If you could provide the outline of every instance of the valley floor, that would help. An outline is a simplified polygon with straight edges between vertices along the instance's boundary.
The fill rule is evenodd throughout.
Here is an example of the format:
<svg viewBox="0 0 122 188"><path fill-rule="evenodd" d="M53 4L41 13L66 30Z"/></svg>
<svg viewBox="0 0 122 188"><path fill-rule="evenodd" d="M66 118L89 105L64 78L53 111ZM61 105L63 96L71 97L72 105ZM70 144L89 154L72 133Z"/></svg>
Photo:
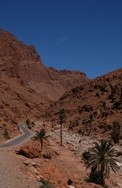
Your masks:
<svg viewBox="0 0 122 188"><path fill-rule="evenodd" d="M69 178L73 181L75 188L96 188L100 186L98 186L89 184L89 185L84 182L84 178L85 178L87 173L84 164L81 159L81 154L91 146L95 140L95 139L85 136L80 136L76 134L70 133L65 130L63 132L63 147L60 146L60 141L59 137L60 131L58 127L57 129L50 131L48 141L48 147L56 153L56 157L54 157L50 160L44 159L43 158L37 159L28 159L24 157L15 154L15 149L8 150L6 149L0 149L0 188L10 188L14 187L19 188L39 188L39 183L36 179L37 176L46 178L53 181L57 188L68 188L67 181ZM109 182L112 188L122 188L122 169L116 174L112 174ZM59 181L59 186L57 185Z"/></svg>

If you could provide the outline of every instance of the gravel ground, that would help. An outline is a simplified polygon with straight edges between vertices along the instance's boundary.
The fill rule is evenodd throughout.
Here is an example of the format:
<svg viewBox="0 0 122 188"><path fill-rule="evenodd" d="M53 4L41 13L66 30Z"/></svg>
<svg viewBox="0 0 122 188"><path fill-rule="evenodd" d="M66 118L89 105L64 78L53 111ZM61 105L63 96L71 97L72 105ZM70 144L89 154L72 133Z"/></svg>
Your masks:
<svg viewBox="0 0 122 188"><path fill-rule="evenodd" d="M23 170L24 170L24 165L16 155L10 151L6 151L2 149L0 149L0 188L39 188L39 184L35 180L30 177L29 177L25 174Z"/></svg>
<svg viewBox="0 0 122 188"><path fill-rule="evenodd" d="M64 127L63 132L63 144L65 147L69 147L72 146L75 153L80 154L82 154L84 151L93 146L93 143L98 141L97 139L87 136L83 136L79 134L76 134L72 132L70 132L66 129ZM58 141L59 143L60 141L60 129L55 129L57 130L52 130L54 131L50 133L50 135L53 139ZM115 146L115 147L118 151L122 151L122 147L120 146ZM122 163L122 157L119 157L120 163Z"/></svg>
<svg viewBox="0 0 122 188"><path fill-rule="evenodd" d="M88 136L84 136L77 134L76 134L72 132L67 131L67 129L64 129L63 132L63 145L66 147L70 147L71 145L75 153L81 154L90 147L94 145L93 144L96 140ZM58 129L54 130L54 131L50 133L50 135L53 139L58 140L59 143L60 141L60 129Z"/></svg>

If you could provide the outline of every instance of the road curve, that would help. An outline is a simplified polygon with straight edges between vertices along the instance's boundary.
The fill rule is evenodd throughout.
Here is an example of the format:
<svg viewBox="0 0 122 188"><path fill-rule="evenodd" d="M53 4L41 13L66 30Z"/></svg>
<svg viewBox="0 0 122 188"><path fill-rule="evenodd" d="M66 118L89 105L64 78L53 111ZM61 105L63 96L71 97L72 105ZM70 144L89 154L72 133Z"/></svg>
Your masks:
<svg viewBox="0 0 122 188"><path fill-rule="evenodd" d="M22 133L21 135L14 138L10 140L9 140L6 142L2 144L0 144L0 148L9 148L17 146L24 143L32 137L34 136L34 133L28 129L25 125L26 124L22 124L18 126L20 127L19 128Z"/></svg>

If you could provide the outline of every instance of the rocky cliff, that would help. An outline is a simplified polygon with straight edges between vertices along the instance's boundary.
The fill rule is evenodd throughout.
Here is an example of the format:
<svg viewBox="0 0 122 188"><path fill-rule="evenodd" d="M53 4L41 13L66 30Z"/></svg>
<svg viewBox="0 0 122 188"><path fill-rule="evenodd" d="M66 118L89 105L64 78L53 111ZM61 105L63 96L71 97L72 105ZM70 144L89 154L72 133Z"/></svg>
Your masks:
<svg viewBox="0 0 122 188"><path fill-rule="evenodd" d="M17 78L22 83L30 88L34 89L37 92L51 100L55 100L62 96L65 92L73 87L84 84L84 83L88 81L88 79L85 74L77 71L66 71L68 70L60 71L56 70L53 68L49 68L45 66L42 62L41 58L37 53L34 47L32 46L27 46L23 43L19 41L11 34L2 30L0 30L0 71L2 76L4 75L9 77L12 78Z"/></svg>

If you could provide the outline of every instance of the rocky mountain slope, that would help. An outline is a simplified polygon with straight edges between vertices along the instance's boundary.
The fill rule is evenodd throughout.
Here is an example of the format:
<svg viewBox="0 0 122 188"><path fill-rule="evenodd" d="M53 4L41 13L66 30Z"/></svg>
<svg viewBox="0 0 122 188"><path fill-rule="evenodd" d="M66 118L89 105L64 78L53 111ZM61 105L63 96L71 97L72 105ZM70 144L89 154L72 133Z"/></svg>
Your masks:
<svg viewBox="0 0 122 188"><path fill-rule="evenodd" d="M14 36L9 33L2 30L0 30L0 69L1 75L6 75L10 77L19 79L23 84L28 86L36 91L52 100L54 100L58 98L63 95L65 91L71 89L71 88L81 84L81 86L84 82L88 81L88 78L84 75L86 74L76 71L68 71L66 70L62 71L58 71L53 68L49 68L45 66L42 62L41 58L37 53L34 47L32 46L27 46L21 42L17 40Z"/></svg>
<svg viewBox="0 0 122 188"><path fill-rule="evenodd" d="M102 133L104 132L104 136L107 131L111 130L113 121L117 121L122 122L122 69L120 69L102 76L88 82L86 85L77 87L69 91L71 92L67 92L54 104L52 104L48 110L48 114L46 114L49 119L53 121L58 121L58 113L57 113L59 109L64 108L66 112L67 119L67 123L66 123L69 128L78 132L81 133L89 134ZM50 116L51 113L51 118Z"/></svg>
<svg viewBox="0 0 122 188"><path fill-rule="evenodd" d="M1 131L3 135L5 133L6 137L9 137L7 131L9 131L9 134L14 136L14 132L18 132L17 125L16 125L18 121L23 121L28 116L32 118L38 118L42 115L44 111L46 106L48 106L50 101L56 100L60 97L67 91L75 86L81 85L85 84L88 80L84 73L79 72L75 71L69 71L65 70L61 71L56 70L53 68L49 68L45 66L42 62L41 57L37 53L33 46L27 46L22 42L18 41L12 34L1 29L0 30L0 119ZM15 129L17 131L12 131Z"/></svg>
<svg viewBox="0 0 122 188"><path fill-rule="evenodd" d="M21 186L21 180L24 180L22 186L23 187L36 187L42 184L38 182L42 179L50 183L59 188L69 188L68 180L72 181L73 188L78 188L82 187L87 188L96 188L101 186L90 183L86 183L84 179L87 173L80 155L88 148L92 146L93 142L98 139L95 137L103 138L103 133L105 138L111 130L113 121L117 121L122 122L121 110L122 108L122 69L120 69L90 81L83 73L72 71L62 70L64 71L58 71L53 68L49 68L45 66L33 46L27 46L21 42L16 40L14 36L7 32L0 30L0 142L20 134L16 123L24 121L27 117L30 119L38 119L35 124L33 131L38 131L43 127L49 135L44 143L43 153L41 150L39 142L31 140L21 147L18 146L10 152L4 148L0 150L1 168L2 172L6 172L1 175L2 179L4 180L6 175L6 181L0 181L2 187L9 184L12 187ZM55 127L55 123L58 122L58 110L64 108L66 112L66 128L63 126L63 147L60 146L60 128L58 124ZM122 174L120 170L117 175L113 174L107 183L113 188L122 186ZM120 145L116 145L120 154L121 152L121 141ZM44 117L46 121L43 123Z"/></svg>

